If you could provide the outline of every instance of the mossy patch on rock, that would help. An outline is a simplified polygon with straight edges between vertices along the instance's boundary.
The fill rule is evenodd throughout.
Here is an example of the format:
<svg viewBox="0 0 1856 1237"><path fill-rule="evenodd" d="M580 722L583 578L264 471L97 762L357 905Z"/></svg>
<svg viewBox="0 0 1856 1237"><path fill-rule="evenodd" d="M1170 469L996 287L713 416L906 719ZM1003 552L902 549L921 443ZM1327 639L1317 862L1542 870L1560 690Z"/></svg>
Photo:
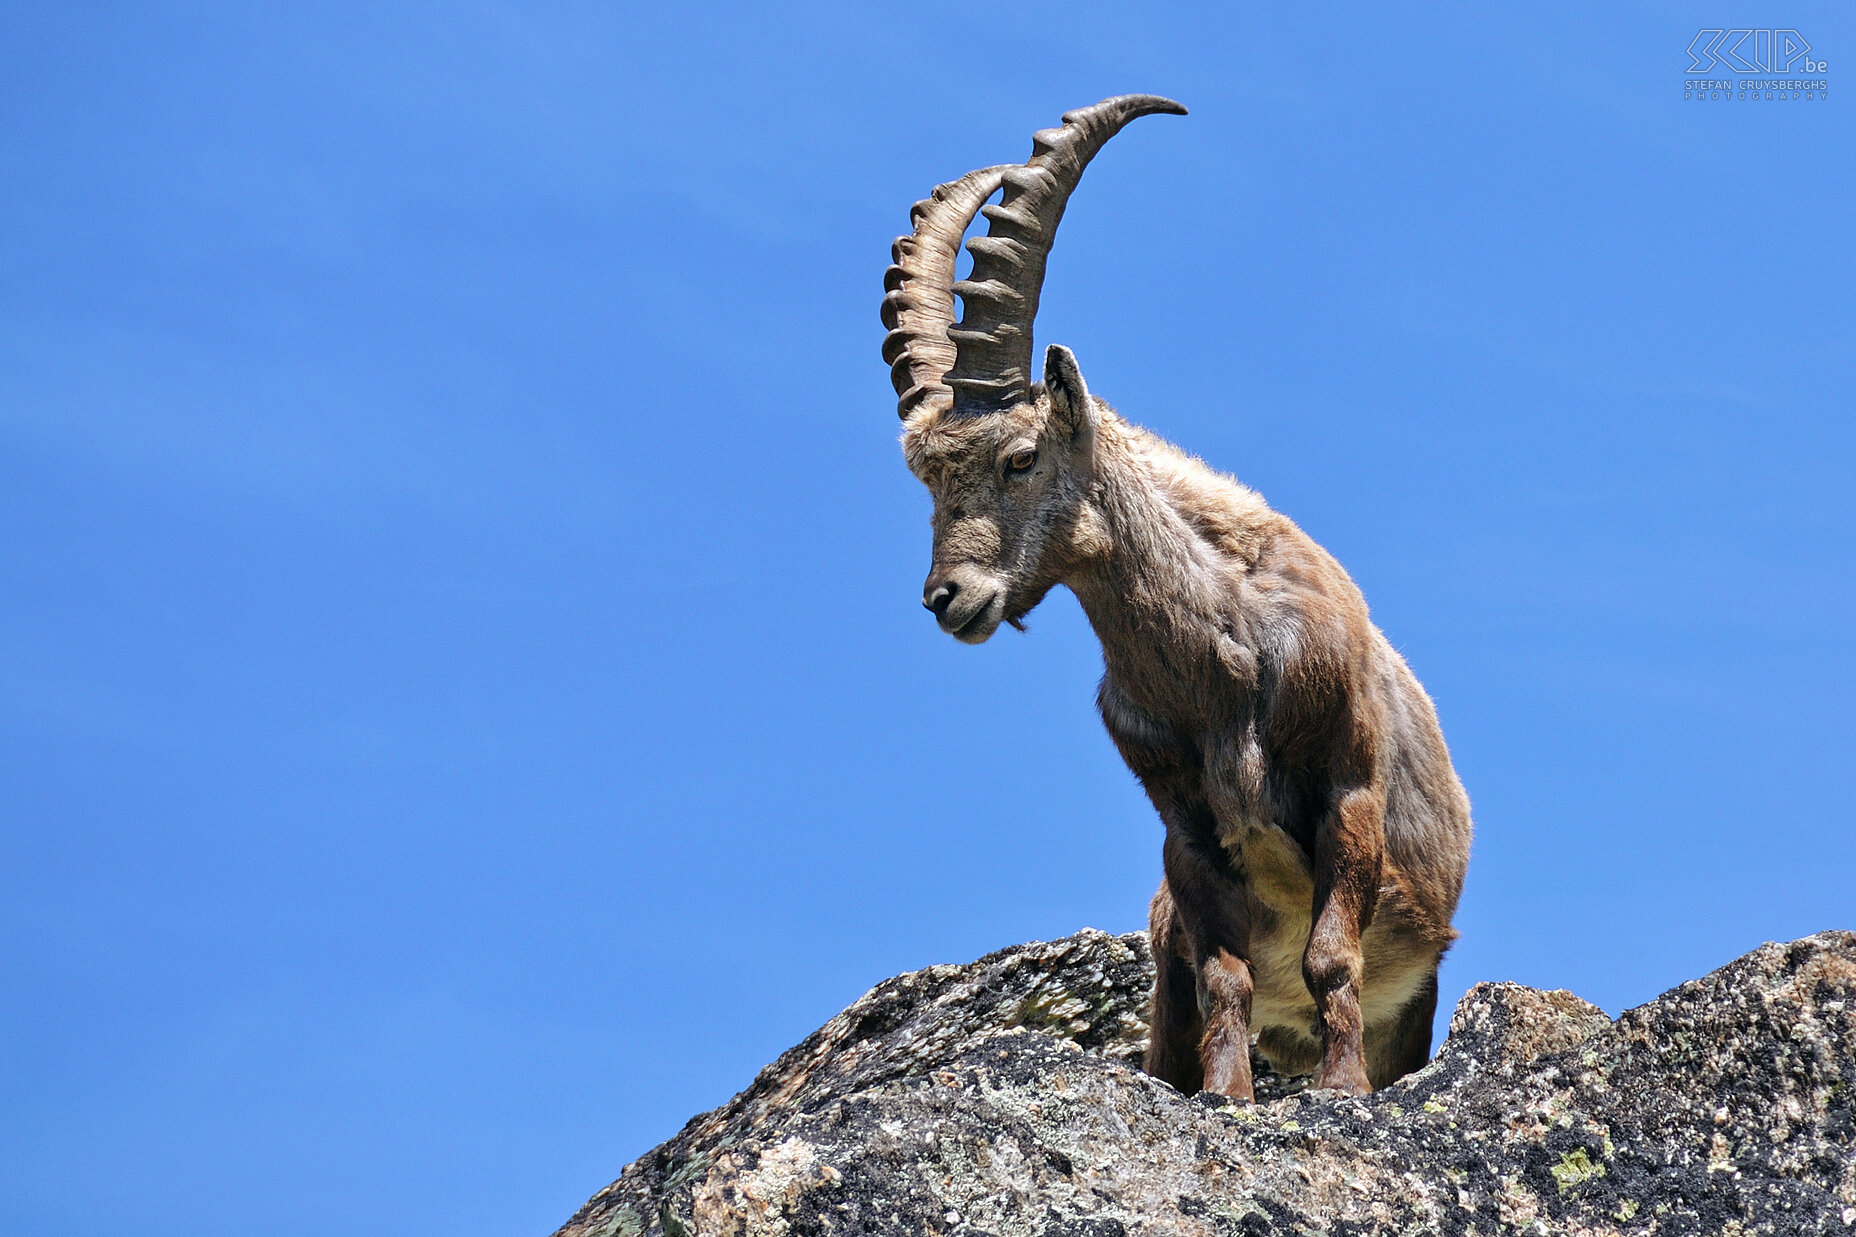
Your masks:
<svg viewBox="0 0 1856 1237"><path fill-rule="evenodd" d="M1558 1163L1549 1170L1558 1183L1562 1193L1592 1178L1604 1175L1606 1171L1604 1164L1591 1158L1585 1148L1581 1147L1562 1155Z"/></svg>

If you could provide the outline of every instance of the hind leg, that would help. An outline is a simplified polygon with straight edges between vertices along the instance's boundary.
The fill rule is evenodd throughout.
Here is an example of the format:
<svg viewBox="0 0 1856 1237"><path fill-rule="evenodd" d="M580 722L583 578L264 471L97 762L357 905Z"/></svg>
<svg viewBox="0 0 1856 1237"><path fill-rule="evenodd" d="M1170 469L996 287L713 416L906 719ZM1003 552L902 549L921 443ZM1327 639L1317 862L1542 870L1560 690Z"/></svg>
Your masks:
<svg viewBox="0 0 1856 1237"><path fill-rule="evenodd" d="M1422 985L1392 1024L1368 1046L1368 1067L1371 1084L1377 1090L1424 1066L1429 1061L1433 1024L1438 997L1437 973L1434 967Z"/></svg>
<svg viewBox="0 0 1856 1237"><path fill-rule="evenodd" d="M1190 1096L1202 1088L1203 1075L1198 1048L1203 1031L1189 949L1168 887L1163 880L1150 905L1150 941L1156 968L1150 1011L1150 1036L1143 1069Z"/></svg>

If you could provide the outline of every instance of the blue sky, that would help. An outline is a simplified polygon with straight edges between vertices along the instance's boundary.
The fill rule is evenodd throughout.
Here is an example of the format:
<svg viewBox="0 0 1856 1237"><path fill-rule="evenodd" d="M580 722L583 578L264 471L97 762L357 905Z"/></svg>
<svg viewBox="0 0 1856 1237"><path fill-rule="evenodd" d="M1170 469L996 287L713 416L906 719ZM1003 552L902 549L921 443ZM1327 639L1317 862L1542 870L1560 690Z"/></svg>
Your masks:
<svg viewBox="0 0 1856 1237"><path fill-rule="evenodd" d="M1029 152L1030 132L1110 93L1159 91L1193 111L1136 123L1099 157L1073 200L1049 268L1038 339L1072 345L1095 392L1258 489L1341 558L1436 700L1479 826L1444 1002L1481 978L1570 988L1616 1012L1767 940L1855 925L1851 812L1856 427L1856 132L1842 86L1856 43L1848 5L1750 3L1732 12L1693 5L1266 9L1258 6L928 5L682 10L588 4L8 4L0 18L0 950L0 1230L28 1237L125 1217L138 1234L361 1234L548 1232L617 1171L885 975L1087 926L1135 929L1158 874L1160 829L1092 714L1100 654L1067 593L979 650L956 645L919 608L929 499L901 465L876 312L889 242L933 183ZM1800 30L1840 88L1824 101L1683 101L1694 32L1724 22Z"/></svg>

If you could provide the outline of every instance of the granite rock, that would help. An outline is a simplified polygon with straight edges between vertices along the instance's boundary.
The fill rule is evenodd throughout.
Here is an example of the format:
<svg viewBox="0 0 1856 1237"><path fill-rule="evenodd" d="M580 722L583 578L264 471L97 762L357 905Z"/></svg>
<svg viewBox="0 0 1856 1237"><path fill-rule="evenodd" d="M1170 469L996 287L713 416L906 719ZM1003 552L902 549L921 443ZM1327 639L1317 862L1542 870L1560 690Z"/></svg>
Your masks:
<svg viewBox="0 0 1856 1237"><path fill-rule="evenodd" d="M1259 1071L1259 1103L1241 1106L1209 1094L1188 1097L1139 1071L1151 963L1144 936L1085 931L1063 940L1004 949L967 966L937 966L884 982L762 1072L748 1089L629 1166L561 1229L556 1237L646 1237L858 1233L960 1237L1323 1234L1856 1234L1856 932L1830 932L1762 948L1615 1019L1567 992L1479 983L1460 1001L1444 1046L1427 1068L1366 1098L1346 1098Z"/></svg>

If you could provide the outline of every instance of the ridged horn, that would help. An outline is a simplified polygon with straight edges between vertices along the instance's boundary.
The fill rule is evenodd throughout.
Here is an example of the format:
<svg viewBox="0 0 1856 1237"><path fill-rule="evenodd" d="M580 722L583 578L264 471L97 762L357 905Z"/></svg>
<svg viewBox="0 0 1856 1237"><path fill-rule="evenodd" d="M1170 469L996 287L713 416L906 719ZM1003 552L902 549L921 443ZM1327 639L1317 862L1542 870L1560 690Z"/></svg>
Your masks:
<svg viewBox="0 0 1856 1237"><path fill-rule="evenodd" d="M893 264L887 270L880 318L889 331L883 343L883 358L891 367L892 381L899 398L899 414L904 420L929 401L951 406L953 395L944 379L956 361L956 349L947 334L954 321L953 279L961 237L986 199L999 189L1010 164L973 171L957 180L936 187L929 198L916 203L911 211L912 235L897 238L892 247Z"/></svg>
<svg viewBox="0 0 1856 1237"><path fill-rule="evenodd" d="M1088 164L1105 143L1132 119L1155 113L1186 115L1187 108L1161 96L1137 94L1114 97L1062 115L1062 127L1035 133L1033 155L1025 165L1004 171L1002 200L981 210L990 223L988 234L967 243L974 262L970 278L952 284L951 290L966 306L961 322L946 329L956 355L944 382L953 390L953 411L960 416L1001 411L1029 398L1032 375L1033 327L1050 247L1070 195Z"/></svg>

